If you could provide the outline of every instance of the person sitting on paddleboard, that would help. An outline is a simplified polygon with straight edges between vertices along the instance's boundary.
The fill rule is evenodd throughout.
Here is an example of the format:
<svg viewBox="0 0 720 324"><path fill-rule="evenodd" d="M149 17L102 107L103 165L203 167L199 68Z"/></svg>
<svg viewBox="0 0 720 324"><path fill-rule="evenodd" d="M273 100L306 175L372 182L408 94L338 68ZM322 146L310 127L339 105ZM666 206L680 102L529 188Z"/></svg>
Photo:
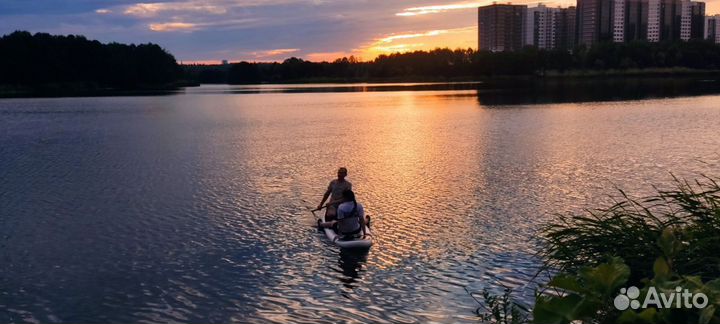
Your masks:
<svg viewBox="0 0 720 324"><path fill-rule="evenodd" d="M367 235L365 229L365 217L363 205L356 201L355 195L352 190L345 190L342 194L342 203L337 208L337 220L318 224L322 227L335 229L337 233L345 239L358 237L361 232L363 236Z"/></svg>
<svg viewBox="0 0 720 324"><path fill-rule="evenodd" d="M336 211L337 207L342 201L342 193L347 190L352 190L352 184L345 179L347 175L347 169L344 167L340 167L337 172L337 176L338 178L331 181L320 203L317 208L318 210L322 208L325 201L330 197L330 201L328 202L325 217L328 222L336 218Z"/></svg>

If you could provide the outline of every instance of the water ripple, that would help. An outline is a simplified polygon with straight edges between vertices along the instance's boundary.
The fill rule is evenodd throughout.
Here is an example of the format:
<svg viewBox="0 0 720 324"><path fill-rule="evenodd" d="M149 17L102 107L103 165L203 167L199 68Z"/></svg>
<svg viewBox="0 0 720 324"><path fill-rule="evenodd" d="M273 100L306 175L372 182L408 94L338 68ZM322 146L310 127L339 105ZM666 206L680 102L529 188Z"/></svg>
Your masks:
<svg viewBox="0 0 720 324"><path fill-rule="evenodd" d="M518 300L531 304L534 285L528 283L538 269L536 232L556 211L579 210L602 202L615 185L640 194L669 182L668 171L683 177L719 169L717 128L720 115L717 96L627 102L484 107L466 91L425 91L400 92L228 95L209 92L162 97L143 97L0 100L0 297L0 322L98 322L405 323L477 322L474 300L464 290L501 292L504 287L515 288ZM307 209L316 205L338 165L348 167L358 197L372 218L376 244L367 252L342 251L330 244L314 227L314 219Z"/></svg>

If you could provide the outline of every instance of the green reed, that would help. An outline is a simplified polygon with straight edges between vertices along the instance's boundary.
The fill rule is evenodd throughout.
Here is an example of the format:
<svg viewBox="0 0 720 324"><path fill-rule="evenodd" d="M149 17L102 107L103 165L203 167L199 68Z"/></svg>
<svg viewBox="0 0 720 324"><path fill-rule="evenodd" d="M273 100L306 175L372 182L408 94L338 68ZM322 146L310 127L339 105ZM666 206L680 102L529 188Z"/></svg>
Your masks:
<svg viewBox="0 0 720 324"><path fill-rule="evenodd" d="M707 279L720 277L720 186L715 179L703 176L702 179L691 182L673 177L675 181L675 189L667 190L656 189L657 193L651 196L637 199L632 198L620 189L620 196L614 198L615 203L610 207L587 211L582 214L559 215L558 219L544 228L540 234L545 248L541 255L547 269L568 273L576 273L583 267L599 265L612 257L620 257L632 271L628 283L633 284L637 283L643 278L652 277L653 263L657 255L662 255L662 248L657 242L664 230L669 229L678 236L681 245L672 262L676 272L681 275L695 275Z"/></svg>
<svg viewBox="0 0 720 324"><path fill-rule="evenodd" d="M545 266L532 281L538 280L546 274L549 280L540 283L532 310L516 306L509 289L500 297L483 292L484 301L476 300L482 306L476 311L484 323L554 323L558 324L581 323L720 323L720 298L720 186L714 178L704 177L691 182L673 177L675 185L671 190L657 189L654 195L637 199L631 197L621 190L610 207L588 210L580 214L564 214L542 229L540 236L544 249L540 254ZM622 311L615 309L613 302L621 287L638 286L644 295L651 286L670 291L679 286L708 295L713 302L706 309L629 309Z"/></svg>

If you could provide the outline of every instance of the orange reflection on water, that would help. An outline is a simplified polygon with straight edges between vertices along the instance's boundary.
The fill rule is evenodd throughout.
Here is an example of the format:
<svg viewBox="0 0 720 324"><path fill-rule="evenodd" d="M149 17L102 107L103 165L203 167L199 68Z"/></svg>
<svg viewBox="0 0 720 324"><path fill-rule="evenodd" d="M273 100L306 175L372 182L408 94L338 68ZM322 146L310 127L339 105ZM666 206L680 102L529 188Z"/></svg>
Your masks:
<svg viewBox="0 0 720 324"><path fill-rule="evenodd" d="M480 112L471 106L457 107L447 106L447 99L431 93L419 97L417 92L399 92L392 94L392 105L358 112L371 121L371 127L364 132L358 156L368 159L361 165L362 172L371 178L361 184L362 195L369 203L368 208L375 218L375 230L379 233L370 263L381 268L396 266L403 259L421 253L432 259L443 251L432 244L425 244L428 240L455 241L466 233L468 226L456 226L457 217L443 217L454 208L450 205L461 203L455 198L464 196L461 186L465 172L474 167L473 158L461 153L469 146L474 144L448 135L457 123L476 123ZM441 173L458 181L441 181L437 179ZM455 109L450 115L446 109Z"/></svg>
<svg viewBox="0 0 720 324"><path fill-rule="evenodd" d="M395 315L396 309L408 309L408 318L433 319L438 322L461 322L449 314L472 314L472 303L464 288L498 285L522 289L537 268L535 229L551 217L551 212L576 209L591 198L609 193L601 186L613 180L632 186L648 179L669 178L659 173L663 165L692 166L697 154L705 154L701 159L718 165L706 152L717 152L716 136L707 134L717 120L717 97L634 102L530 105L487 105L476 96L477 91L385 91L389 85L342 85L343 87L375 89L368 92L310 92L328 85L292 86L308 88L307 93L293 93L288 85L250 86L264 93L244 95L217 94L212 87L196 88L197 95L183 97L180 120L192 120L187 129L204 142L193 141L202 152L198 167L198 192L219 230L236 232L237 246L251 246L252 256L238 263L254 280L237 290L256 289L255 317L282 322L328 313L348 321L375 322ZM347 168L359 201L372 218L376 245L354 262L346 262L336 246L313 227L314 218L306 208L316 206L339 165ZM371 309L336 308L347 299L359 304L378 306ZM687 149L699 144L703 149Z"/></svg>

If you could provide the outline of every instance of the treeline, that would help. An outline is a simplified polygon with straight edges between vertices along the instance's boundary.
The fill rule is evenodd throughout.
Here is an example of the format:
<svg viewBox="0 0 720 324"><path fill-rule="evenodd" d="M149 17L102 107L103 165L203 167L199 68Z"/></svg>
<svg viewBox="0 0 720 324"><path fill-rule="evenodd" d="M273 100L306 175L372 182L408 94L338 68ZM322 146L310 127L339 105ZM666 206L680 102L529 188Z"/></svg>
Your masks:
<svg viewBox="0 0 720 324"><path fill-rule="evenodd" d="M468 79L499 76L544 75L549 72L562 73L569 71L650 69L657 68L682 68L702 70L720 70L720 46L706 41L653 43L643 42L621 43L601 43L589 48L580 46L572 51L551 51L528 47L516 52L495 53L470 49L440 49L382 55L369 62L361 62L352 57L338 59L332 62L312 62L293 57L279 63L252 63L244 62L228 65L196 66L183 66L187 78L202 83L226 83L237 84L267 82L338 81L420 80L439 80Z"/></svg>
<svg viewBox="0 0 720 324"><path fill-rule="evenodd" d="M128 45L115 43L103 44L94 40L89 40L82 36L56 36L44 33L31 34L22 30L0 37L0 85L31 88L48 86L63 87L70 85L79 89L107 87L125 89L132 89L165 85L177 81L181 76L181 70L174 57L159 46L154 44Z"/></svg>
<svg viewBox="0 0 720 324"><path fill-rule="evenodd" d="M550 51L529 47L516 52L495 53L470 49L440 49L381 55L371 61L364 62L351 57L341 58L331 62L312 62L293 57L279 63L254 63L244 62L227 65L179 65L171 54L155 44L128 45L115 43L104 44L81 36L55 36L43 33L33 34L20 31L0 37L0 92L9 88L52 88L61 93L70 90L162 88L168 85L195 83L227 83L234 84L292 82L412 81L468 80L500 76L542 76L550 73L561 74L571 71L640 70L658 68L685 68L699 70L720 70L720 46L711 42L701 41L658 43L637 42L631 43L601 43L589 48L580 47L570 51Z"/></svg>

